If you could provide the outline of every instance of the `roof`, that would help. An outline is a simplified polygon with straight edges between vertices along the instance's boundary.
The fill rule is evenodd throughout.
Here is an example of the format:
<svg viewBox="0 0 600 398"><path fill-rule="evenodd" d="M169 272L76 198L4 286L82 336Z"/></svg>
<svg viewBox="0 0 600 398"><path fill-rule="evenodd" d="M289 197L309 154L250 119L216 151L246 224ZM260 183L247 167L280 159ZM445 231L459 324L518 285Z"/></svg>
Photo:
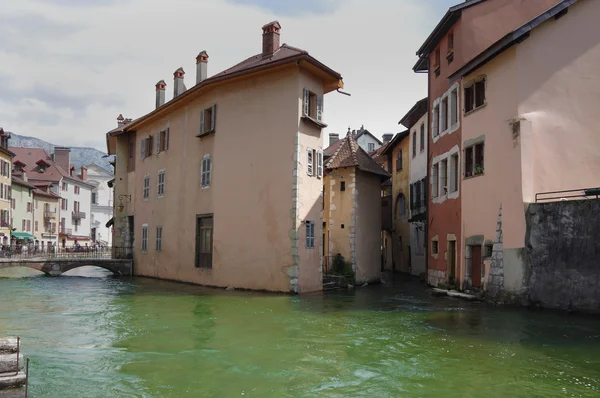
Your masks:
<svg viewBox="0 0 600 398"><path fill-rule="evenodd" d="M15 159L25 164L24 171L27 173L28 179L34 186L36 184L32 181L43 181L47 182L58 183L62 178L66 178L84 185L90 185L76 176L71 176L68 172L64 170L53 161L48 153L44 149L38 148L33 148L11 147L10 150L15 153ZM43 173L40 173L37 164L43 161L49 166L46 169Z"/></svg>
<svg viewBox="0 0 600 398"><path fill-rule="evenodd" d="M388 179L391 175L387 172L368 155L358 144L353 136L347 135L346 137L340 140L341 142L337 150L325 164L326 169L332 170L335 169L349 167L356 167L360 170L381 176L384 179Z"/></svg>
<svg viewBox="0 0 600 398"><path fill-rule="evenodd" d="M110 136L121 134L129 131L143 122L165 110L179 103L202 90L205 87L223 81L276 67L299 62L306 62L318 68L337 80L337 88L343 88L342 76L337 72L326 66L310 55L307 51L294 47L288 45L284 43L270 57L264 57L262 53L252 56L237 64L221 72L202 81L166 103L145 115L130 122L120 126L112 130L107 133L107 140Z"/></svg>
<svg viewBox="0 0 600 398"><path fill-rule="evenodd" d="M449 9L421 46L416 53L419 58L419 60L412 69L416 72L426 70L426 63L424 60L433 50L439 42L459 19L463 10L481 3L488 0L468 0L449 8Z"/></svg>
<svg viewBox="0 0 600 398"><path fill-rule="evenodd" d="M385 148L384 148L380 154L381 155L389 154L403 139L409 136L409 129L404 131L396 134L392 140L386 144Z"/></svg>
<svg viewBox="0 0 600 398"><path fill-rule="evenodd" d="M428 97L425 97L417 102L408 112L398 123L409 129L416 124L421 117L427 113Z"/></svg>
<svg viewBox="0 0 600 398"><path fill-rule="evenodd" d="M343 142L343 138L342 140L339 139L336 141L328 147L323 150L324 157L329 157L334 155L335 153L339 148Z"/></svg>
<svg viewBox="0 0 600 398"><path fill-rule="evenodd" d="M563 0L558 3L546 11L506 35L471 60L449 77L449 81L457 78L462 77L471 73L484 65L506 50L528 38L532 30L552 18L557 18L565 14L570 6L576 3L579 0Z"/></svg>
<svg viewBox="0 0 600 398"><path fill-rule="evenodd" d="M11 179L12 180L12 184L16 184L32 189L36 189L36 187L32 184L28 182L25 181L17 176L15 176L14 173Z"/></svg>
<svg viewBox="0 0 600 398"><path fill-rule="evenodd" d="M58 199L60 198L60 196L50 191L45 191L39 188L35 188L33 192L34 196L41 196Z"/></svg>

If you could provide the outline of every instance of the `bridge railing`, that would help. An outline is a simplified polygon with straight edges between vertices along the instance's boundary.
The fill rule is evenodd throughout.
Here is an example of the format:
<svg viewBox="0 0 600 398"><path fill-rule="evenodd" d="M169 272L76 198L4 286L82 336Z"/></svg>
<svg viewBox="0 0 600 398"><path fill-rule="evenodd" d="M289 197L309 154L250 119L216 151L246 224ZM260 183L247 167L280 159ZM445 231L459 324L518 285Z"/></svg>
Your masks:
<svg viewBox="0 0 600 398"><path fill-rule="evenodd" d="M84 246L74 247L54 247L50 248L34 247L17 247L0 247L0 260L13 259L75 259L79 258L98 259L102 258L109 259L133 259L133 249L130 247L98 247L92 246L88 247Z"/></svg>

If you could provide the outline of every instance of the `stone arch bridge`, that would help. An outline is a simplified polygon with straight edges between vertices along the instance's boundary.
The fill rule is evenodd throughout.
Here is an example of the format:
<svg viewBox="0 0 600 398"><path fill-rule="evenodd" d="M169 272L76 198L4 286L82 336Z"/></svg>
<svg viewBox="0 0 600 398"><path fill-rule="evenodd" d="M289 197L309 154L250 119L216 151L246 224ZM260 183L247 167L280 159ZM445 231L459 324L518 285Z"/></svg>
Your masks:
<svg viewBox="0 0 600 398"><path fill-rule="evenodd" d="M42 272L50 276L59 276L68 271L77 268L85 266L94 266L102 268L112 272L115 276L131 276L133 273L133 260L129 258L122 258L122 256L116 256L110 253L70 253L66 255L46 254L26 256L22 256L0 257L0 269L19 267L28 267Z"/></svg>

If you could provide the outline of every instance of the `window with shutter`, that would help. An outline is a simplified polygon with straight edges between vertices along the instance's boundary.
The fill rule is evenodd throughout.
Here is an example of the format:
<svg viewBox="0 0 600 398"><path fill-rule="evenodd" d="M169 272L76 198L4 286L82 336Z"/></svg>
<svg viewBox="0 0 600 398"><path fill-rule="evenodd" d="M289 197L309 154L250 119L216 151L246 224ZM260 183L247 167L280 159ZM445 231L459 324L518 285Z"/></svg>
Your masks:
<svg viewBox="0 0 600 398"><path fill-rule="evenodd" d="M307 150L307 173L309 176L313 176L314 172L314 164L313 149L309 148Z"/></svg>
<svg viewBox="0 0 600 398"><path fill-rule="evenodd" d="M211 133L215 133L216 129L216 121L217 105L213 104L210 108L207 108L201 111L200 122L200 131L197 137L202 137Z"/></svg>
<svg viewBox="0 0 600 398"><path fill-rule="evenodd" d="M320 121L322 120L323 112L323 96L317 96L317 110L316 117L318 121Z"/></svg>
<svg viewBox="0 0 600 398"><path fill-rule="evenodd" d="M162 131L157 134L157 138L156 153L159 154L157 153L161 152L161 139L164 133L164 131Z"/></svg>
<svg viewBox="0 0 600 398"><path fill-rule="evenodd" d="M140 150L140 157L142 160L145 159L146 155L146 139L142 139L141 141Z"/></svg>
<svg viewBox="0 0 600 398"><path fill-rule="evenodd" d="M205 133L205 110L202 110L200 113L200 130L199 134L201 135Z"/></svg>
<svg viewBox="0 0 600 398"><path fill-rule="evenodd" d="M216 104L214 104L211 109L210 117L211 115L210 122L210 128L211 132L215 132L216 130Z"/></svg>
<svg viewBox="0 0 600 398"><path fill-rule="evenodd" d="M212 163L210 155L206 154L208 155L205 155L202 161L201 174L201 186L202 188L206 188L210 187L211 179L211 175Z"/></svg>
<svg viewBox="0 0 600 398"><path fill-rule="evenodd" d="M310 113L310 93L308 89L304 88L303 93L303 112L304 116L310 116L309 111Z"/></svg>
<svg viewBox="0 0 600 398"><path fill-rule="evenodd" d="M164 146L164 150L168 150L169 146L169 137L170 129L168 126L165 132Z"/></svg>
<svg viewBox="0 0 600 398"><path fill-rule="evenodd" d="M319 150L317 156L317 177L320 178L323 176L323 154L322 150Z"/></svg>
<svg viewBox="0 0 600 398"><path fill-rule="evenodd" d="M315 246L315 222L313 221L307 221L305 222L306 226L306 248L314 248Z"/></svg>

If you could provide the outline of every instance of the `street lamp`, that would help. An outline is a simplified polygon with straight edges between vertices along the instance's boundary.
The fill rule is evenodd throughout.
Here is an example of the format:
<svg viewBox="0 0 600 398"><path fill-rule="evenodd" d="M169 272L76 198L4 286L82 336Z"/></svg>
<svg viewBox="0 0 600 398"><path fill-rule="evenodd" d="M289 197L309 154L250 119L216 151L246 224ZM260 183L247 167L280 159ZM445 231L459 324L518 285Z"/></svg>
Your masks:
<svg viewBox="0 0 600 398"><path fill-rule="evenodd" d="M118 197L120 201L119 207L118 205L119 212L122 212L124 209L123 199L126 198L129 200L127 201L131 201L131 194L127 195L119 195Z"/></svg>

